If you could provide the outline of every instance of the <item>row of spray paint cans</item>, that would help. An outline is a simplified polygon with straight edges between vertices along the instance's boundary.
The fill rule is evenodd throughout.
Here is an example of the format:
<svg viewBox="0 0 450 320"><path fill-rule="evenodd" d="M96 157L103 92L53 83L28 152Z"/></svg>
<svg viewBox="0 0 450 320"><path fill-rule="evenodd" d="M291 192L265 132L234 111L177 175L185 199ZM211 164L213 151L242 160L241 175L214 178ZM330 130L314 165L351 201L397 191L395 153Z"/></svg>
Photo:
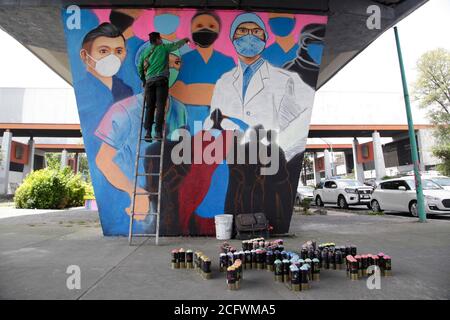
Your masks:
<svg viewBox="0 0 450 320"><path fill-rule="evenodd" d="M289 252L284 250L283 240L267 241L261 238L241 242L242 244L242 251L238 251L227 243L224 243L221 247L221 252L219 256L219 270L222 272L227 272L227 285L230 290L235 290L240 288L240 281L242 278L242 269L249 269L266 270L274 273L274 280L278 282L282 282L288 285L292 290L297 291L310 289L310 282L320 280L320 270L319 259L315 258L311 259L307 257L303 260L297 253Z"/></svg>
<svg viewBox="0 0 450 320"><path fill-rule="evenodd" d="M185 250L182 248L178 249L171 250L171 265L172 269L193 269L197 271L202 277L202 278L206 280L211 278L211 262L210 258L205 255L200 251Z"/></svg>
<svg viewBox="0 0 450 320"><path fill-rule="evenodd" d="M381 252L376 255L372 254L365 254L359 255L357 251L357 247L353 245L337 246L334 242L318 244L318 247L314 241L308 241L301 247L301 256L312 256L320 258L320 266L324 269L329 269L340 270L346 267L348 277L353 280L359 279L365 276L370 276L372 273L368 270L375 270L375 268L369 268L372 266L379 268L380 272L383 276L392 276L392 261L391 257Z"/></svg>

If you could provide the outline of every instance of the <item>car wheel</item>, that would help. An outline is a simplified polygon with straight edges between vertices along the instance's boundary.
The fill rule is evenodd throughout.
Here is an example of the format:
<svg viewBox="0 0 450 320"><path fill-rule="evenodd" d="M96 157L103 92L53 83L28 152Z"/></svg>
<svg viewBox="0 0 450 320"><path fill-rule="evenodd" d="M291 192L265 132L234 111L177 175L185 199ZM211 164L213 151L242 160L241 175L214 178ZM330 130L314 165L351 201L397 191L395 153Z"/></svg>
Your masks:
<svg viewBox="0 0 450 320"><path fill-rule="evenodd" d="M416 201L412 201L409 206L409 210L410 214L414 217L418 217L418 212L417 203Z"/></svg>
<svg viewBox="0 0 450 320"><path fill-rule="evenodd" d="M343 209L347 209L348 207L348 205L344 196L340 195L342 196L339 196L338 200L338 204L339 208Z"/></svg>
<svg viewBox="0 0 450 320"><path fill-rule="evenodd" d="M377 200L373 200L370 206L368 204L368 207L372 209L373 212L378 213L382 211L380 206Z"/></svg>
<svg viewBox="0 0 450 320"><path fill-rule="evenodd" d="M323 207L324 205L324 203L322 201L320 196L317 196L316 199L316 206Z"/></svg>

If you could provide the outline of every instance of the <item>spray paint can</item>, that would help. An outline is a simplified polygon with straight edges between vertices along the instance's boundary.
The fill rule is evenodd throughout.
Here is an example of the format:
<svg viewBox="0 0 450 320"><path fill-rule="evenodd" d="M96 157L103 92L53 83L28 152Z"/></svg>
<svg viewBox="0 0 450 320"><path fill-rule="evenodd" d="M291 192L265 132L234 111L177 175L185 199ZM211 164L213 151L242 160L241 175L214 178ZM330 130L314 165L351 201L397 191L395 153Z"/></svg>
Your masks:
<svg viewBox="0 0 450 320"><path fill-rule="evenodd" d="M295 291L297 292L301 290L300 276L300 272L298 267L295 265L291 265L290 268L290 276L291 274L290 280L290 284L291 290Z"/></svg>
<svg viewBox="0 0 450 320"><path fill-rule="evenodd" d="M223 253L220 253L219 258L219 270L220 272L224 272L228 267L228 259L227 254Z"/></svg>
<svg viewBox="0 0 450 320"><path fill-rule="evenodd" d="M252 260L251 261L252 269L257 269L256 253L256 249L252 249L254 250L251 250L251 256Z"/></svg>
<svg viewBox="0 0 450 320"><path fill-rule="evenodd" d="M381 252L377 254L378 257L379 265L381 273L383 273L384 269L384 253L381 253Z"/></svg>
<svg viewBox="0 0 450 320"><path fill-rule="evenodd" d="M320 262L318 258L314 258L312 261L313 265L313 278L311 278L315 281L319 281L320 279Z"/></svg>
<svg viewBox="0 0 450 320"><path fill-rule="evenodd" d="M193 251L191 250L187 250L185 255L186 257L186 267L187 269L191 269L195 268L193 266Z"/></svg>
<svg viewBox="0 0 450 320"><path fill-rule="evenodd" d="M359 265L358 261L354 258L352 257L350 261L350 276L351 280L358 280L358 271Z"/></svg>
<svg viewBox="0 0 450 320"><path fill-rule="evenodd" d="M335 251L335 265L336 269L341 270L343 267L343 256L341 251L340 250L336 250L338 251Z"/></svg>
<svg viewBox="0 0 450 320"><path fill-rule="evenodd" d="M307 265L303 265L300 269L300 274L301 290L308 290L309 288L308 274L309 272Z"/></svg>
<svg viewBox="0 0 450 320"><path fill-rule="evenodd" d="M350 248L350 253L352 256L356 256L357 254L357 247L355 245L351 245Z"/></svg>
<svg viewBox="0 0 450 320"><path fill-rule="evenodd" d="M361 264L362 272L362 276L367 276L368 260L368 256L366 255L362 255L361 258Z"/></svg>
<svg viewBox="0 0 450 320"><path fill-rule="evenodd" d="M347 277L350 278L351 270L351 262L353 258L351 255L347 255L345 259L346 263L346 265Z"/></svg>
<svg viewBox="0 0 450 320"><path fill-rule="evenodd" d="M277 258L274 262L274 273L275 281L278 282L283 282L283 268L282 261L278 259Z"/></svg>
<svg viewBox="0 0 450 320"><path fill-rule="evenodd" d="M289 273L290 261L287 259L283 259L282 264L283 282L288 283L290 282Z"/></svg>
<svg viewBox="0 0 450 320"><path fill-rule="evenodd" d="M203 260L203 266L202 270L203 274L203 278L206 279L206 280L211 278L211 262L209 258L208 257L204 257Z"/></svg>
<svg viewBox="0 0 450 320"><path fill-rule="evenodd" d="M334 251L330 251L332 250L328 251L328 256L329 268L332 269L336 269L335 262L335 256Z"/></svg>
<svg viewBox="0 0 450 320"><path fill-rule="evenodd" d="M358 264L358 278L361 278L362 276L362 260L360 255L357 255L353 257L356 259L356 260Z"/></svg>
<svg viewBox="0 0 450 320"><path fill-rule="evenodd" d="M330 268L329 257L328 250L324 249L322 252L321 257L322 255L322 268L324 269L328 269Z"/></svg>
<svg viewBox="0 0 450 320"><path fill-rule="evenodd" d="M194 261L196 269L198 273L201 273L201 258L203 255L203 253L199 251L198 250L195 254Z"/></svg>
<svg viewBox="0 0 450 320"><path fill-rule="evenodd" d="M387 277L388 276L392 276L392 264L391 257L387 255L384 255L383 259L384 261L384 266L383 275Z"/></svg>
<svg viewBox="0 0 450 320"><path fill-rule="evenodd" d="M186 253L184 249L182 248L180 249L179 250L179 255L180 267L181 269L185 269L186 267Z"/></svg>
<svg viewBox="0 0 450 320"><path fill-rule="evenodd" d="M231 290L236 290L237 288L236 289L237 274L235 266L234 265L227 268L227 275L226 280L228 289Z"/></svg>
<svg viewBox="0 0 450 320"><path fill-rule="evenodd" d="M171 251L171 265L172 269L178 269L180 267L179 262L178 250L176 249L175 249Z"/></svg>
<svg viewBox="0 0 450 320"><path fill-rule="evenodd" d="M262 270L264 267L263 254L263 250L259 249L257 250L256 251L256 260L257 268L258 270Z"/></svg>
<svg viewBox="0 0 450 320"><path fill-rule="evenodd" d="M252 268L252 264L251 259L252 259L251 252L252 251L246 250L245 253L244 268L246 269L250 269Z"/></svg>
<svg viewBox="0 0 450 320"><path fill-rule="evenodd" d="M305 259L305 264L306 264L310 267L308 268L309 270L309 274L308 276L311 281L313 278L313 264L311 259L310 258L306 258L308 259Z"/></svg>
<svg viewBox="0 0 450 320"><path fill-rule="evenodd" d="M266 270L272 272L273 272L273 269L274 255L272 251L267 251L266 254Z"/></svg>

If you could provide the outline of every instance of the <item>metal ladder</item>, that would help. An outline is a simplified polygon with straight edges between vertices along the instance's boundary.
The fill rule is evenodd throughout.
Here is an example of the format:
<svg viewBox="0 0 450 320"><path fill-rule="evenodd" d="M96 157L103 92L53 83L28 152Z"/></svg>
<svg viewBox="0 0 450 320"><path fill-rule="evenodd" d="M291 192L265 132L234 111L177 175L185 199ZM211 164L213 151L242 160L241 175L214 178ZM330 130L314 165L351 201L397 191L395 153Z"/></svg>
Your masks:
<svg viewBox="0 0 450 320"><path fill-rule="evenodd" d="M142 137L145 115L145 98L146 94L145 89L143 95L143 101L142 106L141 119L135 163L134 179L133 184L132 203L130 216L128 240L130 247L132 244L133 237L155 237L155 244L159 245L159 232L161 200L162 171L163 167L164 142L166 130L164 122L163 127L162 138L158 139L152 138L152 141L161 141L160 154L150 155L141 155L141 145L142 141L147 141ZM133 234L133 223L135 212L136 196L146 195L148 196L157 195L157 208L156 213L147 213L150 215L156 215L156 233L149 233ZM139 176L158 176L158 187L157 192L136 192ZM139 161L146 158L159 158L159 173L139 173ZM149 200L149 211L151 207L151 203Z"/></svg>

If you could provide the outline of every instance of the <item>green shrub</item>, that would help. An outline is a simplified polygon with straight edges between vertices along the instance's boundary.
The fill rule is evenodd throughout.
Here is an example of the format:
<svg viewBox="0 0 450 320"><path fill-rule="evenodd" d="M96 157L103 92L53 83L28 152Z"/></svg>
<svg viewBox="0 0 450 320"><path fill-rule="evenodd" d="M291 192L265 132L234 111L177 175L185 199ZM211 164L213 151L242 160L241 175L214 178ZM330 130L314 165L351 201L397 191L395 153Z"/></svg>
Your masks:
<svg viewBox="0 0 450 320"><path fill-rule="evenodd" d="M84 197L86 190L86 183L82 180L80 175L75 175L69 167L62 170L47 168L41 170L37 170L28 175L17 190L14 199L17 208L53 209L60 209L72 206L78 206L83 205Z"/></svg>

